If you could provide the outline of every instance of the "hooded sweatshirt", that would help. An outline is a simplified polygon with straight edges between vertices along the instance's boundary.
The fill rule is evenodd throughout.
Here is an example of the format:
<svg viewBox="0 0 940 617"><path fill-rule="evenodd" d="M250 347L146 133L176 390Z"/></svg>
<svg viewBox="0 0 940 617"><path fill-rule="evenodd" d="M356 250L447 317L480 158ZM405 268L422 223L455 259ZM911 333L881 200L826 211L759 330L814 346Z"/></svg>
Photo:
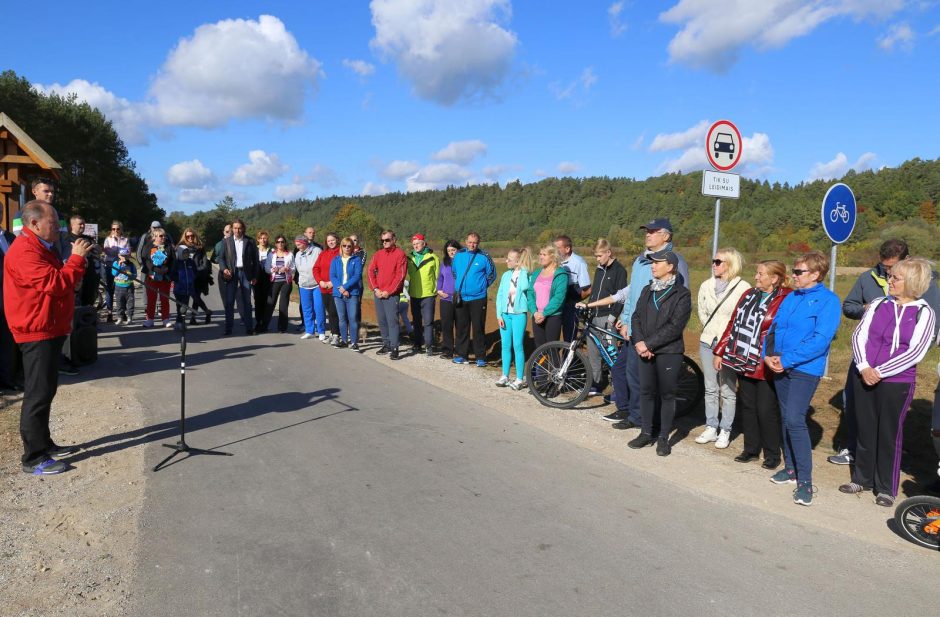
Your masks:
<svg viewBox="0 0 940 617"><path fill-rule="evenodd" d="M896 382L913 383L916 379L916 366L925 356L932 344L935 316L933 309L922 298L903 305L899 304L892 296L870 304L852 337L853 358L857 369L875 368L885 382Z"/></svg>

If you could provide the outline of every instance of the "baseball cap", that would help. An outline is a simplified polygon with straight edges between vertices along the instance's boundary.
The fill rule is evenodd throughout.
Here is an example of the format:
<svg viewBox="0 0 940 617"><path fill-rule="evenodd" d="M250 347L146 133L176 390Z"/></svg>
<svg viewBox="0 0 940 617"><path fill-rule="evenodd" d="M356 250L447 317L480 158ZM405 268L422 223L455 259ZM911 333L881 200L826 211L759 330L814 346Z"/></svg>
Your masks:
<svg viewBox="0 0 940 617"><path fill-rule="evenodd" d="M664 229L671 233L674 232L670 220L667 218L656 218L646 224L640 226L640 229L644 229L654 231Z"/></svg>
<svg viewBox="0 0 940 617"><path fill-rule="evenodd" d="M160 222L158 221L152 221L150 225L151 228L161 228L162 226Z"/></svg>
<svg viewBox="0 0 940 617"><path fill-rule="evenodd" d="M420 233L415 233L411 238L412 241L417 240L425 241L425 239L426 239L424 235Z"/></svg>
<svg viewBox="0 0 940 617"><path fill-rule="evenodd" d="M674 266L678 266L678 256L672 250L663 250L650 254L649 257L652 261L660 262L664 261Z"/></svg>

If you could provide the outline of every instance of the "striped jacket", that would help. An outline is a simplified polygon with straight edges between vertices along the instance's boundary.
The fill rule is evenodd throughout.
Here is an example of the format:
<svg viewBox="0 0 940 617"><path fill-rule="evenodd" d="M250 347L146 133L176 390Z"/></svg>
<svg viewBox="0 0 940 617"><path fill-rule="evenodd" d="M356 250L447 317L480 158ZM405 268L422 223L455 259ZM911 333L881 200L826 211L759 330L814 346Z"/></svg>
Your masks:
<svg viewBox="0 0 940 617"><path fill-rule="evenodd" d="M916 377L916 366L925 356L932 344L935 319L934 311L925 300L921 299L902 305L898 304L892 296L871 304L864 314L852 337L853 358L859 371L870 367L875 369L886 382L914 383Z"/></svg>

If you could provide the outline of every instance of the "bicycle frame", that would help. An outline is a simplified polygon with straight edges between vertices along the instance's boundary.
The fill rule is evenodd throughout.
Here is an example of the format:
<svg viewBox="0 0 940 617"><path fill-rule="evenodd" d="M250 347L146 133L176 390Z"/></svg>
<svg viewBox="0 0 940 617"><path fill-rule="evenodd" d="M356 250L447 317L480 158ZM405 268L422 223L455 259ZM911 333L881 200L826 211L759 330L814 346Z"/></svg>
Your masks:
<svg viewBox="0 0 940 617"><path fill-rule="evenodd" d="M607 349L607 345L601 341L600 336L608 336L621 342L627 341L619 332L599 327L593 324L588 316L584 321L584 327L580 328L578 335L570 344L569 350L573 350L582 345L590 338L598 349L601 357L610 368L615 364L618 356L618 350L615 350L612 355ZM569 368L572 355L570 352L566 357L561 368L565 371Z"/></svg>

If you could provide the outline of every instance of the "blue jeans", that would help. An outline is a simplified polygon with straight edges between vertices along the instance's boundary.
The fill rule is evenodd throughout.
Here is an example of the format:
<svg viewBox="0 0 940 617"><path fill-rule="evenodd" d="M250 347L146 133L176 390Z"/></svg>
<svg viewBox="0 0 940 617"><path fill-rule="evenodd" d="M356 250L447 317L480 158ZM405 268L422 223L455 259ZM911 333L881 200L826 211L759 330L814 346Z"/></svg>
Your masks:
<svg viewBox="0 0 940 617"><path fill-rule="evenodd" d="M246 329L251 333L254 328L254 320L252 312L252 289L250 280L243 269L236 268L231 278L226 282L225 315L225 328L227 332L232 330L234 319L234 311L237 304L240 317Z"/></svg>
<svg viewBox="0 0 940 617"><path fill-rule="evenodd" d="M629 420L639 426L642 422L642 415L640 407L640 397L641 389L640 385L639 368L640 359L631 341L627 341L621 349L621 354L626 355L626 381L628 388L629 397L628 412Z"/></svg>
<svg viewBox="0 0 940 617"><path fill-rule="evenodd" d="M612 367L610 371L611 383L613 387L613 398L618 412L622 414L628 414L630 407L630 390L627 379L627 366L628 354L627 349L631 345L625 342L620 348L617 359ZM631 416L631 420L635 420L639 419Z"/></svg>
<svg viewBox="0 0 940 617"><path fill-rule="evenodd" d="M400 295L391 295L387 298L375 298L375 307L377 319L381 334L384 346L391 350L397 350L399 346L400 327L399 320L399 315Z"/></svg>
<svg viewBox="0 0 940 617"><path fill-rule="evenodd" d="M358 343L359 311L359 302L357 296L341 297L343 296L334 296L334 300L339 322L340 338L342 342L354 344Z"/></svg>
<svg viewBox="0 0 940 617"><path fill-rule="evenodd" d="M712 348L704 343L699 342L699 350L702 370L704 378L705 396L704 394L706 425L712 428L730 432L735 415L737 392L737 374L728 367L723 366L721 371L715 371L713 363L714 356L712 352ZM721 416L719 427L719 411Z"/></svg>
<svg viewBox="0 0 940 617"><path fill-rule="evenodd" d="M821 378L791 369L777 376L774 381L780 408L783 428L783 452L787 470L795 470L798 483L812 483L812 446L806 419L810 403Z"/></svg>
<svg viewBox="0 0 940 617"><path fill-rule="evenodd" d="M506 326L499 329L501 341L502 361L502 374L508 377L511 363L514 355L515 361L516 379L523 380L525 361L524 342L528 313L503 313L501 316Z"/></svg>

